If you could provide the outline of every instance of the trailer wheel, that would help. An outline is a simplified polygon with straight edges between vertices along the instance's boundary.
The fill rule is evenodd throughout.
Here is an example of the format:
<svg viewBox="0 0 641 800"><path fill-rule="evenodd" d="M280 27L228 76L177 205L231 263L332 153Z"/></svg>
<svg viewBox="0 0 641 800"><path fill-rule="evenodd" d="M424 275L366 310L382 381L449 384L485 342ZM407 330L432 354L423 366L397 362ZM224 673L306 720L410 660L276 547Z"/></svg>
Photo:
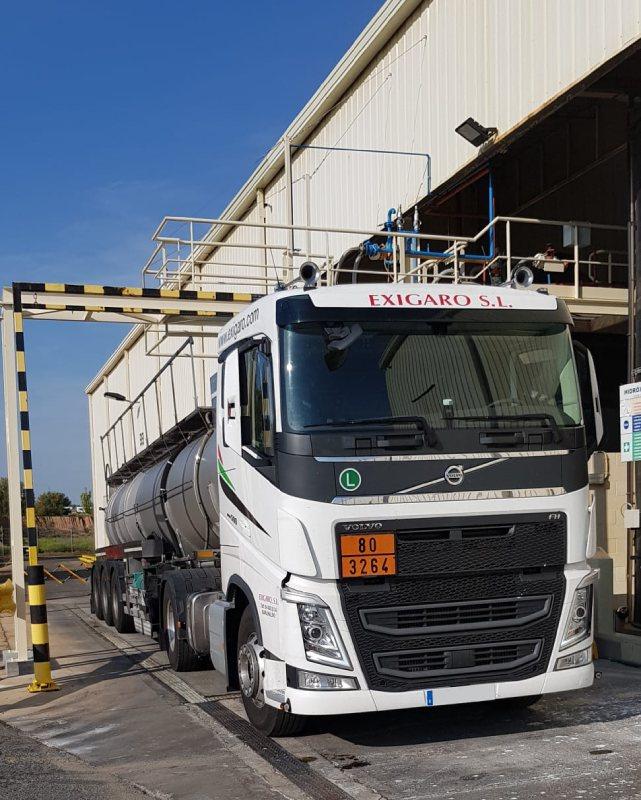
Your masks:
<svg viewBox="0 0 641 800"><path fill-rule="evenodd" d="M123 591L123 587L121 577L117 569L113 569L111 579L111 603L113 624L117 632L122 633L130 633L134 631L133 619L125 610L125 605L122 597Z"/></svg>
<svg viewBox="0 0 641 800"><path fill-rule="evenodd" d="M163 598L162 616L164 648L167 653L170 664L173 670L177 672L193 671L202 668L203 660L191 647L187 639L179 634L179 620L178 607L174 583L167 581Z"/></svg>
<svg viewBox="0 0 641 800"><path fill-rule="evenodd" d="M113 618L111 600L111 587L110 570L106 567L104 567L101 574L100 589L100 604L102 612L102 618L109 626L113 625Z"/></svg>
<svg viewBox="0 0 641 800"><path fill-rule="evenodd" d="M249 720L254 727L269 736L294 736L302 731L306 721L305 717L280 710L267 705L264 700L263 683L264 674L263 659L263 649L260 639L259 627L255 621L251 608L247 607L244 611L239 625L237 653L238 675L242 701Z"/></svg>
<svg viewBox="0 0 641 800"><path fill-rule="evenodd" d="M104 619L101 601L101 585L102 569L100 563L95 563L93 566L91 576L91 600L92 610L97 619L101 620Z"/></svg>

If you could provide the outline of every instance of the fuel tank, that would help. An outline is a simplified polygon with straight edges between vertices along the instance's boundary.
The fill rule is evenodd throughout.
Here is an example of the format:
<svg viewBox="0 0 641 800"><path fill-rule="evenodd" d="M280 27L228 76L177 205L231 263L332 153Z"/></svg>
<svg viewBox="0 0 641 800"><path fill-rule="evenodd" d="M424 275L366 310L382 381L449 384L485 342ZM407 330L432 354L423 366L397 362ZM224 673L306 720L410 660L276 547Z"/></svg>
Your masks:
<svg viewBox="0 0 641 800"><path fill-rule="evenodd" d="M157 537L166 541L176 556L186 556L197 550L217 547L219 542L219 523L218 484L216 470L216 430L211 429L188 443L173 454L138 474L112 491L105 511L107 536L110 544L122 544Z"/></svg>

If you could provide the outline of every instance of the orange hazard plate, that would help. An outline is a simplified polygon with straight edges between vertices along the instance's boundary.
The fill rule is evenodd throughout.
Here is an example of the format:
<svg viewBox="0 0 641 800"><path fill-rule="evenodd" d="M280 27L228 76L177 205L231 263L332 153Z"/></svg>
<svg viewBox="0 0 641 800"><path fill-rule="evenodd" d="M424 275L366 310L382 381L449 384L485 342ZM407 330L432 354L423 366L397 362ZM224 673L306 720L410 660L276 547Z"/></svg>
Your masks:
<svg viewBox="0 0 641 800"><path fill-rule="evenodd" d="M340 541L341 574L343 578L378 577L383 577L396 574L396 549L395 534L383 533L359 534L355 535L351 534L341 535Z"/></svg>

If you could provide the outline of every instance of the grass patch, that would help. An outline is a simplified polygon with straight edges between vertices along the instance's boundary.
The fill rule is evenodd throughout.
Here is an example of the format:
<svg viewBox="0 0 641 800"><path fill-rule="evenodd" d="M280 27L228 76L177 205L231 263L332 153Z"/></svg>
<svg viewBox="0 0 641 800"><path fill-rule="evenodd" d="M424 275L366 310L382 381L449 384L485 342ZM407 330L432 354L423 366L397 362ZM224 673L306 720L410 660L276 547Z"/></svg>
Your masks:
<svg viewBox="0 0 641 800"><path fill-rule="evenodd" d="M72 538L69 536L62 537L44 536L39 537L38 542L38 550L42 553L87 553L92 554L94 551L94 537L90 535L79 535Z"/></svg>

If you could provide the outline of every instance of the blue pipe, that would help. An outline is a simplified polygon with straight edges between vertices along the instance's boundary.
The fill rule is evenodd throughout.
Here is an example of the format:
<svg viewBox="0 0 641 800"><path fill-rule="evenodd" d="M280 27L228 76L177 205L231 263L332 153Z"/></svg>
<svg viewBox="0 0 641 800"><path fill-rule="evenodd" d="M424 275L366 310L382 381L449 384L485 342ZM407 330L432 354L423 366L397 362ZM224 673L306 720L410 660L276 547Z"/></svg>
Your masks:
<svg viewBox="0 0 641 800"><path fill-rule="evenodd" d="M407 257L445 258L451 255L442 251L433 251L428 246L426 250L422 250L417 247L418 240L412 237L405 240L405 253ZM388 236L385 245L381 245L368 241L364 243L364 252L369 257L376 257L383 253L391 254L393 250L393 236ZM465 255L465 260L474 261L485 261L492 260L495 256L495 230L493 226L488 233L490 246L488 255ZM492 172L488 171L488 223L494 218L494 190ZM396 213L396 209L390 208L387 215L387 220L384 225L385 231L391 231L393 227L393 217ZM401 230L400 232L411 232L418 233L418 225L414 224L413 232Z"/></svg>

